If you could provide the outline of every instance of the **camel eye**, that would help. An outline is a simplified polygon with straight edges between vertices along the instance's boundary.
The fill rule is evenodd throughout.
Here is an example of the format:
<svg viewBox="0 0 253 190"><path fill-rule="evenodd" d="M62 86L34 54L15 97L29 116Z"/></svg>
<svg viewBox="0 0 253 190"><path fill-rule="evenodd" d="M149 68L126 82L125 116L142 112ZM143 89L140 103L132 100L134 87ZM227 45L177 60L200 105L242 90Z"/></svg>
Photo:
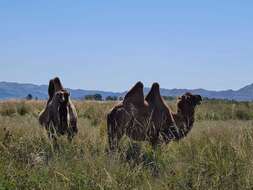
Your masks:
<svg viewBox="0 0 253 190"><path fill-rule="evenodd" d="M189 104L193 104L192 97L188 96L186 98L186 102Z"/></svg>

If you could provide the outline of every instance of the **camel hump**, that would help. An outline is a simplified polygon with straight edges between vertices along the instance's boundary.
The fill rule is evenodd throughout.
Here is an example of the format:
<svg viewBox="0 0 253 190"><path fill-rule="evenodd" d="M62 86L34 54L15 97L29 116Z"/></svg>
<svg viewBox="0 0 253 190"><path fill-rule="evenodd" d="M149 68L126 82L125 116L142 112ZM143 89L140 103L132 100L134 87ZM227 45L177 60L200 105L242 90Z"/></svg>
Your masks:
<svg viewBox="0 0 253 190"><path fill-rule="evenodd" d="M160 91L160 85L157 83L153 83L153 84L150 91L146 97L145 99L149 104L158 105L164 104L164 103L161 96Z"/></svg>
<svg viewBox="0 0 253 190"><path fill-rule="evenodd" d="M129 91L126 95L124 99L123 104L127 104L129 103L136 104L140 105L138 104L144 104L144 95L143 90L144 86L142 82L141 83L140 81L136 83L134 87L133 86L131 90L129 90Z"/></svg>
<svg viewBox="0 0 253 190"><path fill-rule="evenodd" d="M49 99L51 100L53 98L55 91L54 83L53 79L49 81L48 91Z"/></svg>
<svg viewBox="0 0 253 190"><path fill-rule="evenodd" d="M59 77L56 77L53 79L54 83L55 92L59 91L64 89L60 79Z"/></svg>

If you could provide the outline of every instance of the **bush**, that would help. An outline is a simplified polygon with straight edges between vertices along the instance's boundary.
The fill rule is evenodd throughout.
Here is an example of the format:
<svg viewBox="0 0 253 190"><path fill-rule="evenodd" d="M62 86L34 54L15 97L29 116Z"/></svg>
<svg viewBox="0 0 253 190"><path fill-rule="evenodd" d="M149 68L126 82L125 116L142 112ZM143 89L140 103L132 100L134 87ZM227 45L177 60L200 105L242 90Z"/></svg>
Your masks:
<svg viewBox="0 0 253 190"><path fill-rule="evenodd" d="M22 116L31 112L31 107L24 102L22 102L18 104L17 107L17 113Z"/></svg>
<svg viewBox="0 0 253 190"><path fill-rule="evenodd" d="M252 119L252 117L251 113L247 112L249 111L243 110L237 110L235 116L236 114L236 118L240 120L248 120Z"/></svg>

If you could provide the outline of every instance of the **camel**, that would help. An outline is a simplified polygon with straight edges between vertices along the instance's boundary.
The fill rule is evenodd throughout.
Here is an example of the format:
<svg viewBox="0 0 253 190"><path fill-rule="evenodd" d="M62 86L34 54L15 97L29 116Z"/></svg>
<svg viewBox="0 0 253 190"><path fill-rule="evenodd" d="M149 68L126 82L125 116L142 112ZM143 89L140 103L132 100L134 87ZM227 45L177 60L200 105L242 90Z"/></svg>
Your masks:
<svg viewBox="0 0 253 190"><path fill-rule="evenodd" d="M51 136L56 139L55 133L58 135L63 135L67 133L68 134L68 138L71 140L78 131L77 124L77 113L74 105L70 99L70 93L65 89L63 87L59 78L57 76L56 78L49 81L49 85L48 89L49 99L47 102L46 108L40 113L39 118L39 123L46 128L50 136Z"/></svg>
<svg viewBox="0 0 253 190"><path fill-rule="evenodd" d="M153 124L160 134L159 133L160 138L156 140L162 139L162 141L168 143L172 140L179 140L187 136L191 130L193 126L195 120L194 115L195 117L195 109L197 105L201 104L203 98L199 95L194 95L188 92L178 98L177 107L177 112L173 113L163 100L160 92L158 83L154 83L149 93L145 99L149 104L154 113L152 117Z"/></svg>
<svg viewBox="0 0 253 190"><path fill-rule="evenodd" d="M178 108L177 113L172 113L170 109L166 104L160 94L159 83L154 83L146 98L144 100L143 88L143 84L139 81L126 95L123 101L113 108L107 116L108 137L110 150L114 150L116 149L121 138L126 134L131 139L138 141L149 141L152 145L154 147L162 142L168 143L174 140L178 140L184 138L189 133L193 126L195 110L196 106L201 103L202 99L200 95L194 95L187 93L180 97L178 103Z"/></svg>

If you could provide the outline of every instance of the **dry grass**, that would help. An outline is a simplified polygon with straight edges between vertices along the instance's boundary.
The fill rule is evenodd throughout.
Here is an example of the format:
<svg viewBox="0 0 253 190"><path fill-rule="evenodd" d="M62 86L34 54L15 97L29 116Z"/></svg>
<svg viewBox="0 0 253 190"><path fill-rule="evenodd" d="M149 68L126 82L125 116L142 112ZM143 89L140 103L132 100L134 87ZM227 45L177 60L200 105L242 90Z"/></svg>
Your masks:
<svg viewBox="0 0 253 190"><path fill-rule="evenodd" d="M66 137L59 138L60 151L54 150L51 142L47 137L45 130L39 126L37 119L39 111L43 109L45 102L37 101L11 101L7 102L0 102L0 189L74 189L177 189L253 189L253 125L251 114L253 109L251 103L215 102L205 102L197 111L198 120L193 130L187 138L179 142L174 142L168 145L164 145L153 151L147 142L135 143L124 137L121 143L119 152L111 155L107 151L106 122L105 118L106 114L115 103L111 102L104 103L92 102L74 102L78 110L80 132L72 143L68 143ZM242 116L238 117L237 112L243 112ZM210 117L212 112L216 116Z"/></svg>

